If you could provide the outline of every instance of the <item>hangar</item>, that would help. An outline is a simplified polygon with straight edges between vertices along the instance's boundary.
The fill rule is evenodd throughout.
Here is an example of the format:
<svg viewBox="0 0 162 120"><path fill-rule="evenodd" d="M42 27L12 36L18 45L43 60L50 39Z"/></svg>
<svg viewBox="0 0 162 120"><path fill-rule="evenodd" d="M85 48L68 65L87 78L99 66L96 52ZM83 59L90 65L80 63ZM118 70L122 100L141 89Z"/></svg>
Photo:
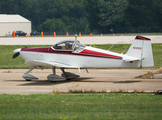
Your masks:
<svg viewBox="0 0 162 120"><path fill-rule="evenodd" d="M0 14L0 36L11 36L13 31L20 31L20 30L25 32L28 33L26 32L30 33L31 31L31 21L30 21L23 17L19 15L14 15Z"/></svg>

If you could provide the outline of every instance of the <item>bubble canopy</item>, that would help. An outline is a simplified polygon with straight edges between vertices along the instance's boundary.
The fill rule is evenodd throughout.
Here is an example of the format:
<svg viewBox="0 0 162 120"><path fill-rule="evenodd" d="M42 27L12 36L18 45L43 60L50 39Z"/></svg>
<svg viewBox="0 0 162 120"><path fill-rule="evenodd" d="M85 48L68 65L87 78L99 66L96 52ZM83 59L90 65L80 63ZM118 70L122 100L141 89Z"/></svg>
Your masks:
<svg viewBox="0 0 162 120"><path fill-rule="evenodd" d="M75 50L80 51L81 51L87 46L82 44L77 40L65 40L60 42L59 42L54 45L53 48L56 50L70 50L77 51Z"/></svg>

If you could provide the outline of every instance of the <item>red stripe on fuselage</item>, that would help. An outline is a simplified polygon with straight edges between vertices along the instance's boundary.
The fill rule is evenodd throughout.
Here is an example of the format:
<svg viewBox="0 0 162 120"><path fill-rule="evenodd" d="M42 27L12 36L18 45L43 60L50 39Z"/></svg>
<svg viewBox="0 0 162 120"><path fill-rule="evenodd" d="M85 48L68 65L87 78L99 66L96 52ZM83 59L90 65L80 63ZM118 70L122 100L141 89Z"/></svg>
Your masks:
<svg viewBox="0 0 162 120"><path fill-rule="evenodd" d="M50 47L43 47L39 48L22 48L21 51L36 52L48 53L61 54L68 54L82 56L96 57L105 58L118 59L122 59L122 57L114 55L104 53L90 50L84 49L82 52L78 53L72 53L72 51L70 50L54 50Z"/></svg>
<svg viewBox="0 0 162 120"><path fill-rule="evenodd" d="M69 50L54 50L50 47L41 47L39 48L22 48L21 51L25 51L34 52L39 52L48 53L52 53L65 54L70 54L73 52Z"/></svg>
<svg viewBox="0 0 162 120"><path fill-rule="evenodd" d="M89 55L93 56L91 55L98 57L96 56L101 57L105 57L117 59L122 59L122 57L118 56L105 53L95 51L86 49L85 49L81 52L80 53L82 54Z"/></svg>

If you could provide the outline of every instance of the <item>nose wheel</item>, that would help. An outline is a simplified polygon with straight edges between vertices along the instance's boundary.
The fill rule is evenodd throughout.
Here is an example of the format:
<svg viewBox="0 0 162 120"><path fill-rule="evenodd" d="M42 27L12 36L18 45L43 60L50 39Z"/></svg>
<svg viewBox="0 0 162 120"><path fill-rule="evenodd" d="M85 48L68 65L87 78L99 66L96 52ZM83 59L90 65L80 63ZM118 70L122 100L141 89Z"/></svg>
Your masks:
<svg viewBox="0 0 162 120"><path fill-rule="evenodd" d="M31 81L31 79L26 79L26 81Z"/></svg>

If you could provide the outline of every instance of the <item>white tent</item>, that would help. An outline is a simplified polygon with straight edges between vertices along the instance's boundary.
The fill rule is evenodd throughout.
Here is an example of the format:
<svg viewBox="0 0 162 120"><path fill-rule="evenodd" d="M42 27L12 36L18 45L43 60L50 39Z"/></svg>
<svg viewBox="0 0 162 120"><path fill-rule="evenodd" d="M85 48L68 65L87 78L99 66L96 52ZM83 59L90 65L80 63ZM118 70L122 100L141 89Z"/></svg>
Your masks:
<svg viewBox="0 0 162 120"><path fill-rule="evenodd" d="M31 31L31 21L30 21L23 17L19 15L14 15L0 14L0 36L11 36L13 31L23 31L27 33L27 32L30 33Z"/></svg>

